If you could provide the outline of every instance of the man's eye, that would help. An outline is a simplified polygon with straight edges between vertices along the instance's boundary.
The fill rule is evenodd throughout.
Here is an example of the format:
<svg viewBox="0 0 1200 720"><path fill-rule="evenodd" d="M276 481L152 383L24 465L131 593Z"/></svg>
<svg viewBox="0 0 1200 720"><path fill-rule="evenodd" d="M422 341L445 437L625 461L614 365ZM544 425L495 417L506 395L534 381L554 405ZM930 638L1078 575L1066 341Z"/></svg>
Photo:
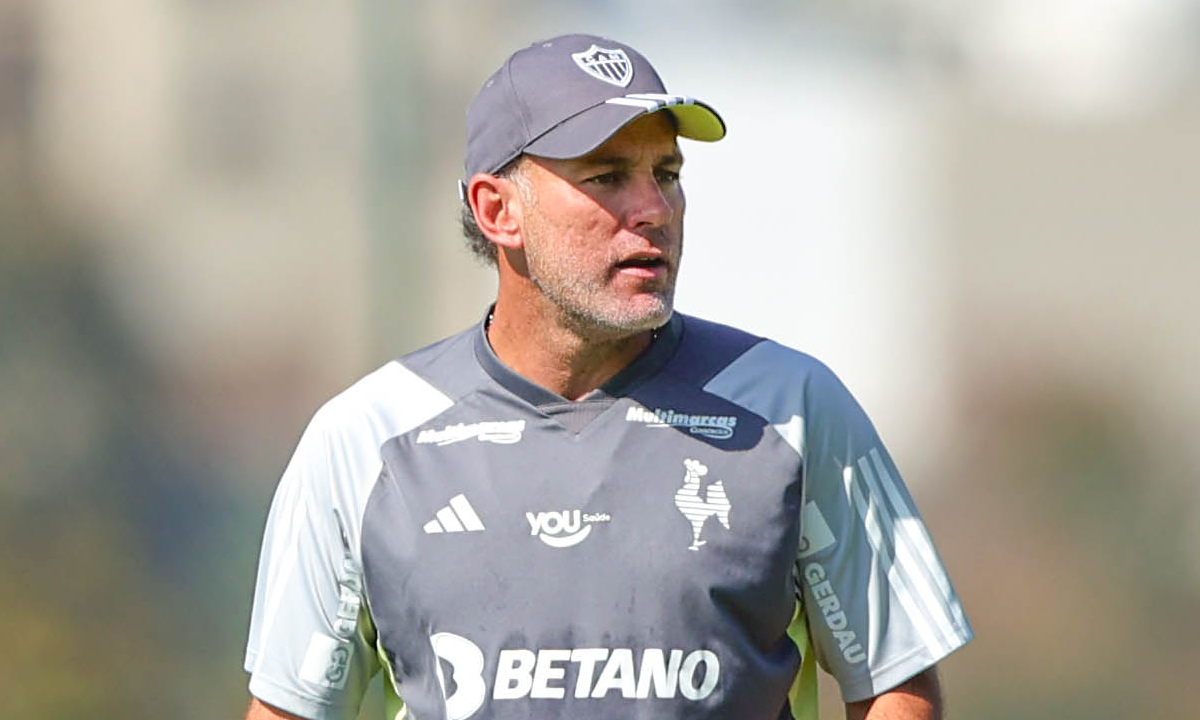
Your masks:
<svg viewBox="0 0 1200 720"><path fill-rule="evenodd" d="M659 182L665 184L673 184L679 182L680 178L680 172L676 170L660 169L656 171L656 176Z"/></svg>
<svg viewBox="0 0 1200 720"><path fill-rule="evenodd" d="M618 172L608 172L588 178L585 182L600 185L610 185L619 182L621 178Z"/></svg>

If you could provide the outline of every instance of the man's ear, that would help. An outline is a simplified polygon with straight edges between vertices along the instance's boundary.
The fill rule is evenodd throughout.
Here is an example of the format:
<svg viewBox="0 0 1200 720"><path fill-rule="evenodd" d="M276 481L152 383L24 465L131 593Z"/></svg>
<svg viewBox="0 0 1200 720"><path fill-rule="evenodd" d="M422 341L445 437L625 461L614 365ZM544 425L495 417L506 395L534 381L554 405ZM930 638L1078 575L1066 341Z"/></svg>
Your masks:
<svg viewBox="0 0 1200 720"><path fill-rule="evenodd" d="M524 207L519 189L513 181L484 173L478 173L470 178L467 188L467 198L473 211L477 226L486 237L501 248L513 250L523 247L523 237L521 233L521 220Z"/></svg>

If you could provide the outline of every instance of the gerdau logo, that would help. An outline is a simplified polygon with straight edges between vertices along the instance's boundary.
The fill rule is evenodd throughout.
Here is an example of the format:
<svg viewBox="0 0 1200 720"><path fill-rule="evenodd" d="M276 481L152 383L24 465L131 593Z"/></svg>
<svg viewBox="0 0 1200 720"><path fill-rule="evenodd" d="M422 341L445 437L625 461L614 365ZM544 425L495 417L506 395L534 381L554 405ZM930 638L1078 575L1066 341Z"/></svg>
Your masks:
<svg viewBox="0 0 1200 720"><path fill-rule="evenodd" d="M632 648L516 649L499 650L495 675L490 685L492 701L526 698L545 699L565 699L568 695L579 700L619 697L628 699L673 698L679 696L692 701L700 701L710 696L719 683L720 663L716 654L709 650L694 650L647 648L638 653ZM488 697L488 684L482 676L485 666L483 653L474 643L458 635L442 632L430 637L435 653L452 668L455 692L445 697L446 683L439 672L449 720L464 720L477 712Z"/></svg>
<svg viewBox="0 0 1200 720"><path fill-rule="evenodd" d="M565 511L527 512L526 516L531 528L530 534L538 537L542 542L553 547L561 548L575 545L583 541L591 532L593 523L610 521L612 517L605 513L584 513L579 509Z"/></svg>

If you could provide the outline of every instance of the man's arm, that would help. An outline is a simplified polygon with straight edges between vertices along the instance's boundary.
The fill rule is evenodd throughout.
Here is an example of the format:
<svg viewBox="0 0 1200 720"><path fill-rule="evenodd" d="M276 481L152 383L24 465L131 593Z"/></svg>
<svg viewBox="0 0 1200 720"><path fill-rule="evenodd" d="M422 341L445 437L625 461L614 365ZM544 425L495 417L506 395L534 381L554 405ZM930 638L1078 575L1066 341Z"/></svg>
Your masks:
<svg viewBox="0 0 1200 720"><path fill-rule="evenodd" d="M846 704L846 720L940 720L942 716L942 707L940 686L935 667L931 667L896 687L871 699Z"/></svg>
<svg viewBox="0 0 1200 720"><path fill-rule="evenodd" d="M252 698L244 720L305 720L305 719L278 709L261 702L256 698Z"/></svg>

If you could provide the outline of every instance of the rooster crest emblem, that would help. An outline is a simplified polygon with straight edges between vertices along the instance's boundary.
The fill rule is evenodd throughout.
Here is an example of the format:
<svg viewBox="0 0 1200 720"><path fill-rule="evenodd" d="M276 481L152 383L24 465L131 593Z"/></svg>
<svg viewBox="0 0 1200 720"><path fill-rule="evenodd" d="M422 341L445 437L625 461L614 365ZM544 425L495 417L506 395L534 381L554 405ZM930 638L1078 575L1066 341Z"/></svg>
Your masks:
<svg viewBox="0 0 1200 720"><path fill-rule="evenodd" d="M708 485L702 497L701 492L701 478L708 474L708 468L698 460L684 459L685 471L684 484L676 493L674 498L677 508L691 524L692 532L692 543L688 549L696 552L706 541L700 539L705 524L709 517L715 516L726 529L730 529L729 514L731 506L722 482L718 481Z"/></svg>

